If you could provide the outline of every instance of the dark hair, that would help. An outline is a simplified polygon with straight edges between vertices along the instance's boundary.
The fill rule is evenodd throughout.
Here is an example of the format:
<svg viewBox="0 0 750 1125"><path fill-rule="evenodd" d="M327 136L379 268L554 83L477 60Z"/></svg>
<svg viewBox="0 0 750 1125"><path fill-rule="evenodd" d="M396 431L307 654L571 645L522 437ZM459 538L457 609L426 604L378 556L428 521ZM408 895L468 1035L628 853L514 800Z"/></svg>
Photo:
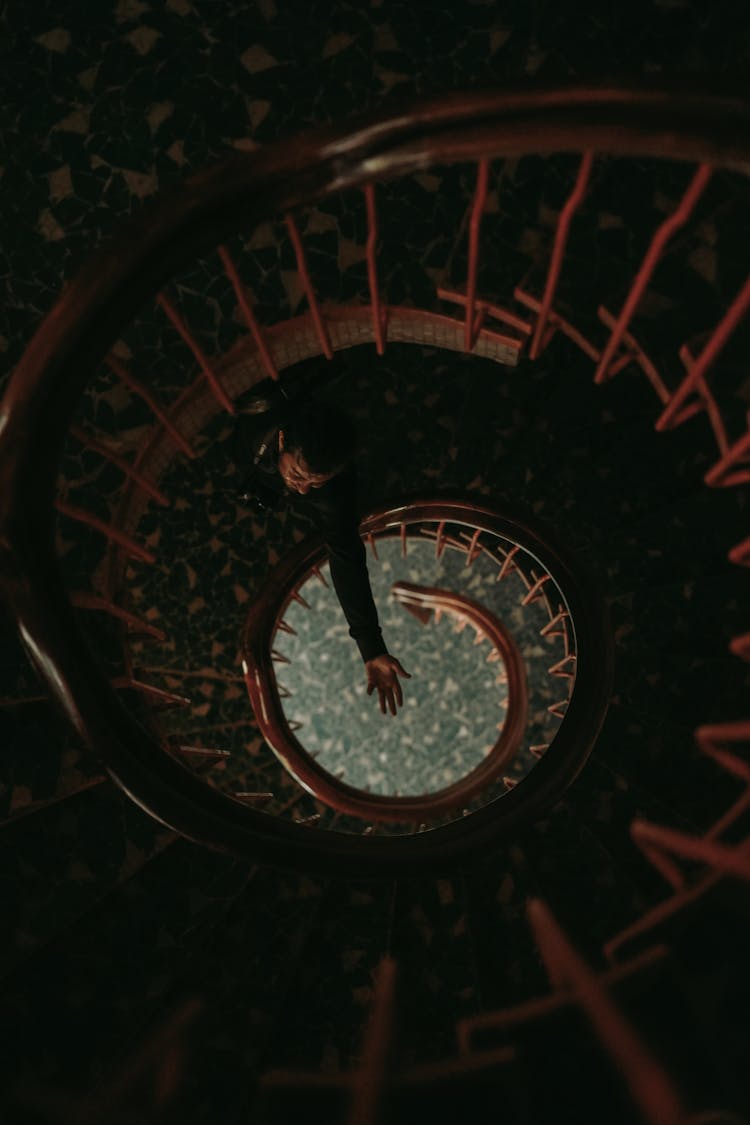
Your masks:
<svg viewBox="0 0 750 1125"><path fill-rule="evenodd" d="M285 447L289 452L299 451L311 472L321 474L336 473L351 461L357 450L357 434L354 422L343 410L328 403L307 398L301 401L283 426Z"/></svg>

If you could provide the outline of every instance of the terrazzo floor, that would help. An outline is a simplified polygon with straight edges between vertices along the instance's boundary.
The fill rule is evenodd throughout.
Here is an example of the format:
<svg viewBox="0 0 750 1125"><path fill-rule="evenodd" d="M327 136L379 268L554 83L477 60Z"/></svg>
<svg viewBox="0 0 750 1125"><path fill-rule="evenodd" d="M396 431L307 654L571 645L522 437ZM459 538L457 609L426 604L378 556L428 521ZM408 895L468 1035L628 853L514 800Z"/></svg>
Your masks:
<svg viewBox="0 0 750 1125"><path fill-rule="evenodd" d="M464 593L490 609L509 629L524 659L530 700L530 718L517 758L503 772L519 780L536 762L527 748L550 742L559 721L546 710L564 694L559 682L545 673L561 646L538 635L550 618L539 604L519 605L527 589L517 575L497 584L498 564L481 556L468 569L465 555L449 547L437 561L434 545L409 539L406 559L397 539L378 540L378 558L368 557L371 582L387 643L413 677L403 683L405 701L396 718L382 717L373 697L368 699L361 663L332 590L311 577L300 590L311 609L292 602L283 619L297 631L295 636L278 633L273 646L290 661L277 667L277 681L292 693L283 703L288 718L304 725L295 735L329 773L342 775L348 784L374 792L409 795L432 792L455 783L479 763L496 741L508 707L507 686L497 681L501 665L486 662L492 649L488 641L478 645L471 626L458 631L450 616L424 626L391 597L391 584L400 580Z"/></svg>

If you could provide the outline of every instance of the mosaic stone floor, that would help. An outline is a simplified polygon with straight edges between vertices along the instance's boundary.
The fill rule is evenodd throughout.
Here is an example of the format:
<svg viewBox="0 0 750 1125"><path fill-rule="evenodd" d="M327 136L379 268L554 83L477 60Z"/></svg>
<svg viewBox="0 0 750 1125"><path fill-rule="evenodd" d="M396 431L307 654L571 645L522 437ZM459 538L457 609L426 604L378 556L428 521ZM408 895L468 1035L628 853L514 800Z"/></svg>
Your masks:
<svg viewBox="0 0 750 1125"><path fill-rule="evenodd" d="M748 691L744 670L726 657L729 637L747 629L747 589L725 556L746 521L746 503L734 492L708 494L699 481L715 456L699 419L667 436L653 434L653 401L635 378L594 391L576 353L558 342L543 364L507 373L476 360L394 345L380 361L364 348L349 353L340 394L366 430L362 502L439 485L527 505L583 554L608 591L618 645L617 681L610 715L595 755L554 813L459 879L328 882L246 865L177 840L104 783L5 828L0 860L7 925L3 934L3 1019L14 1031L0 1061L5 1091L90 1090L182 997L198 990L207 1000L179 1121L249 1120L257 1073L283 1063L337 1071L357 1058L375 964L385 949L399 956L402 1034L411 1059L435 1060L454 1052L456 1018L540 994L548 986L523 917L527 894L545 896L593 962L605 937L665 891L632 847L628 832L634 814L700 830L736 796L737 786L699 758L691 741L694 724L734 715ZM726 0L707 6L678 0L622 6L458 3L433 7L426 23L417 6L390 0L368 5L201 4L123 0L104 6L42 3L5 5L0 146L2 214L0 341L3 386L43 314L92 249L155 194L223 155L413 95L526 78L609 79L619 74L746 78L748 15ZM237 676L235 619L278 555L309 529L299 512L261 526L220 493L235 477L218 439L215 459L171 468L170 493L180 499L162 526L163 549L145 595L145 568L134 566L129 581L134 599L153 620L168 615L188 640L196 708L219 706L223 722L237 722L246 703ZM654 228L681 194L688 170L614 161L599 171L560 298L594 332L599 300L615 308ZM733 177L721 174L654 280L638 330L661 355L665 338L703 334L745 276L749 207ZM466 242L458 233L474 181L467 169L422 176L399 198L384 189L383 277L393 301L433 297L435 279L463 280ZM488 197L497 253L482 261L481 289L505 297L528 269L538 283L575 161L552 161L541 185L533 161L497 170ZM74 789L100 768L45 705L3 708L3 810L22 811ZM316 278L328 299L358 299L365 290L362 201L320 207L304 221ZM236 248L264 319L273 322L303 305L290 247L271 228L238 234ZM147 309L124 341L168 402L193 378L193 364L155 310ZM222 353L241 332L227 283L200 264L177 291L210 354ZM713 1014L744 957L730 943L743 930L730 910L718 944L701 928L701 958L682 961L682 976L710 966L691 994L691 1015L709 995ZM105 377L81 411L130 454L144 438L148 412ZM116 507L120 476L72 443L65 465L66 486L104 517ZM593 1068L593 1046L575 1034L548 1052L534 1087L556 1090ZM87 580L103 555L100 538L60 520L64 565L72 586ZM720 1021L681 1076L690 1087L710 1073L715 1044L730 1043L720 1063L742 1058L743 1020L728 1038ZM13 638L2 647L3 694L30 699L40 688ZM725 357L738 426L747 406L746 342ZM142 650L155 682L181 689L176 652ZM85 626L117 667L119 637L91 621ZM661 1049L678 1053L689 1018L653 1036ZM252 730L229 729L230 747L260 748ZM220 572L228 560L242 572L238 593ZM158 538L158 518L149 510L138 532ZM671 351L662 355L673 377L680 371ZM216 701L218 667L227 697Z"/></svg>
<svg viewBox="0 0 750 1125"><path fill-rule="evenodd" d="M520 606L526 590L519 577L497 584L497 563L479 558L467 569L464 555L450 548L436 561L434 545L410 541L406 559L402 558L400 542L392 539L378 543L378 561L370 556L369 572L385 638L413 678L404 683L405 704L394 722L385 721L366 694L359 658L350 641L333 592L310 578L301 591L311 610L293 603L283 618L296 630L296 636L278 634L274 645L291 663L277 668L277 680L292 693L284 708L289 718L305 725L296 735L329 773L344 771L343 779L349 784L378 793L421 794L450 786L477 765L494 744L507 707L507 686L497 683L498 664L488 663L489 641L477 646L471 626L457 633L455 622L444 616L439 624L422 625L389 596L392 582L405 581L463 593L491 609L510 631L524 658L530 699L530 721L518 757L502 772L519 780L535 763L527 747L549 743L559 722L546 709L560 700L561 684L545 674L559 645L545 643L538 632L550 619L540 605Z"/></svg>

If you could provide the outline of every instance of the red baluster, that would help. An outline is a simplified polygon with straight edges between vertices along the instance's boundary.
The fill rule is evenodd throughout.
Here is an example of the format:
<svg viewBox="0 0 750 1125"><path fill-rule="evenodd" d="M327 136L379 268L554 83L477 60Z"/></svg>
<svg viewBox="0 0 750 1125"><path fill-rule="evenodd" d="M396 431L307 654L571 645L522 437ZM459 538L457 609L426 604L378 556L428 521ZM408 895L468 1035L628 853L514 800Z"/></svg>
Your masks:
<svg viewBox="0 0 750 1125"><path fill-rule="evenodd" d="M383 330L385 319L385 315L381 309L377 275L376 255L378 232L374 184L367 184L364 189L366 204L368 224L368 234L366 250L367 258L368 281L372 311L373 327L377 354L381 356L384 352L384 337Z"/></svg>
<svg viewBox="0 0 750 1125"><path fill-rule="evenodd" d="M593 160L593 154L589 152L583 154L575 185L560 215L557 226L550 264L529 354L531 359L537 358L541 351L543 335L547 326L549 314L553 303L561 269L570 226L574 214L584 197L591 171Z"/></svg>
<svg viewBox="0 0 750 1125"><path fill-rule="evenodd" d="M169 500L157 486L143 476L132 464L122 457L107 444L95 436L76 426L71 426L69 432L81 443L113 464L129 479L138 487L163 507L169 507Z"/></svg>
<svg viewBox="0 0 750 1125"><path fill-rule="evenodd" d="M225 246L219 245L218 252L226 273L232 284L241 310L248 328L254 340L264 368L268 376L275 380L279 378L278 373L265 340L235 266L228 251Z"/></svg>
<svg viewBox="0 0 750 1125"><path fill-rule="evenodd" d="M63 500L59 499L55 503L57 510L61 513L98 531L111 541L116 543L130 556L144 562L152 564L156 562L155 556L147 549L128 536L118 528L113 525L107 523L92 513L70 504Z"/></svg>
<svg viewBox="0 0 750 1125"><path fill-rule="evenodd" d="M332 359L332 350L327 330L322 318L312 284L301 239L295 222L292 216L286 216L286 223L296 258L298 271L307 297L309 307L322 350L327 359Z"/></svg>
<svg viewBox="0 0 750 1125"><path fill-rule="evenodd" d="M711 165L702 164L697 169L677 209L657 229L643 261L636 274L625 302L603 351L593 379L599 385L608 378L608 368L640 301L657 264L669 240L676 231L681 228L690 216L712 173Z"/></svg>
<svg viewBox="0 0 750 1125"><path fill-rule="evenodd" d="M569 989L596 1032L603 1048L609 1053L626 1080L632 1096L650 1125L678 1125L685 1120L680 1098L669 1077L649 1052L620 1011L597 976L576 952L545 903L537 898L528 902L528 919L551 982L556 989Z"/></svg>
<svg viewBox="0 0 750 1125"><path fill-rule="evenodd" d="M109 355L106 362L110 368L130 390L141 398L160 422L166 431L175 443L189 458L194 459L197 455L187 440L172 422L166 412L146 387L132 375L123 362L117 356Z"/></svg>
<svg viewBox="0 0 750 1125"><path fill-rule="evenodd" d="M657 431L663 431L679 424L682 419L680 413L690 396L700 391L702 382L709 369L750 307L750 275L745 283L716 327L702 351L688 369L688 373L657 420L656 427Z"/></svg>
<svg viewBox="0 0 750 1125"><path fill-rule="evenodd" d="M186 344L190 348L217 400L224 409L231 414L236 414L236 409L221 385L206 356L199 344L182 319L173 303L163 294L158 294L157 302L166 314L168 318Z"/></svg>
<svg viewBox="0 0 750 1125"><path fill-rule="evenodd" d="M477 180L469 227L468 269L464 336L464 349L467 353L472 350L475 342L478 326L475 322L475 305L479 252L479 237L482 217L487 193L489 164L485 158L478 162L477 173Z"/></svg>

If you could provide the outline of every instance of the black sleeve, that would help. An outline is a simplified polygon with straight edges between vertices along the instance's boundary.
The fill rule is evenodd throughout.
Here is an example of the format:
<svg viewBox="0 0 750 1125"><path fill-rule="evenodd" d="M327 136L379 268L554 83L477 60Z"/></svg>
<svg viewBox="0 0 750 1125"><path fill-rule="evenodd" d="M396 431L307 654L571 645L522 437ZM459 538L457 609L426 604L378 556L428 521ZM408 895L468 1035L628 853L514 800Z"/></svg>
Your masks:
<svg viewBox="0 0 750 1125"><path fill-rule="evenodd" d="M330 556L330 571L336 593L349 626L349 633L358 646L362 659L366 661L387 652L380 628L368 574L365 549L358 531L359 520L357 510L356 476L350 468L335 478L310 499L315 521L324 535Z"/></svg>

